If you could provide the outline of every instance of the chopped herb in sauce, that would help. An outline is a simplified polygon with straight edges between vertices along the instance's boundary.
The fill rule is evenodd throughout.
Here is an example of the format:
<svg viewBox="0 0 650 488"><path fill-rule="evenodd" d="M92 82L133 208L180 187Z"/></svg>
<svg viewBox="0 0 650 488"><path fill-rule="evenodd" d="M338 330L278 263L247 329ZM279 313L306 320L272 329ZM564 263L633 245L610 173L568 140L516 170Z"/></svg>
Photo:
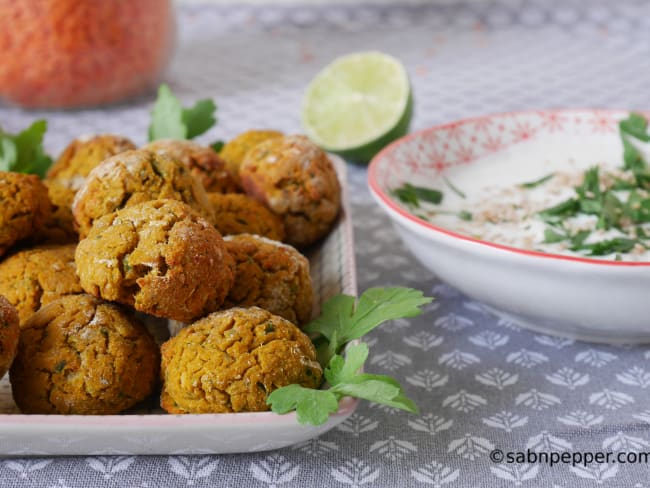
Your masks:
<svg viewBox="0 0 650 488"><path fill-rule="evenodd" d="M579 207L579 203L576 199L572 198L560 203L554 206L544 210L537 215L548 223L560 221L565 218L576 214Z"/></svg>
<svg viewBox="0 0 650 488"><path fill-rule="evenodd" d="M460 190L454 185L451 183L447 177L443 177L444 182L448 185L450 189L460 197L463 199L466 199L466 194Z"/></svg>
<svg viewBox="0 0 650 488"><path fill-rule="evenodd" d="M582 244L572 250L590 251L586 255L593 256L601 256L613 253L626 253L632 250L637 243L637 240L625 238L614 238L612 239L605 240L590 244Z"/></svg>
<svg viewBox="0 0 650 488"><path fill-rule="evenodd" d="M641 226L650 222L650 167L633 141L650 142L650 136L647 132L648 121L639 114L631 114L619 123L619 130L623 145L623 170L632 173L633 181L616 176L611 183L605 183L609 178L602 179L598 165L584 172L582 183L574 188L576 196L538 213L539 217L552 227L546 228L544 243L569 242L571 251L580 251L590 256L601 256L614 253L618 255L632 251L638 244L647 247L643 241L649 237ZM581 215L597 216L596 230L603 231L616 229L627 235L587 243L593 231L582 230L573 235L566 230L566 220Z"/></svg>
<svg viewBox="0 0 650 488"><path fill-rule="evenodd" d="M438 215L450 215L464 221L473 221L477 225L488 225L495 229L492 233L498 232L501 225L506 233L522 218L530 222L526 230L536 233L541 220L545 225L543 240L538 237L524 246L533 247L542 244L559 244L558 248L589 256L612 256L617 259L626 253L640 254L650 249L650 165L641 149L641 144L650 143L649 123L643 115L632 113L618 124L623 147L623 163L621 167L611 170L598 166L593 166L579 175L580 183L573 183L573 194L566 194L566 177L573 178L574 174L557 171L534 180L517 184L516 188L524 190L539 187L550 182L546 202L551 202L550 196L563 193L566 199L547 208L533 207L537 195L523 192L514 192L509 188L506 198L485 209L480 206L455 209L438 208L419 211L419 218L432 221ZM416 210L424 202L439 205L444 194L438 190L415 186L407 183L391 192L402 202ZM467 195L446 178L441 177L445 184L461 198L466 199ZM507 196L521 194L521 206L514 203L510 206Z"/></svg>
<svg viewBox="0 0 650 488"><path fill-rule="evenodd" d="M555 176L555 175L556 174L552 173L533 181L520 184L519 187L529 189L537 187L545 183Z"/></svg>
<svg viewBox="0 0 650 488"><path fill-rule="evenodd" d="M440 204L443 198L443 193L438 190L422 187L415 186L409 183L404 183L402 187L392 190L393 195L397 197L402 203L418 208L420 207L420 201L436 204Z"/></svg>
<svg viewBox="0 0 650 488"><path fill-rule="evenodd" d="M550 244L554 243L561 242L567 239L566 234L557 232L551 228L547 228L544 233L544 239L543 243Z"/></svg>

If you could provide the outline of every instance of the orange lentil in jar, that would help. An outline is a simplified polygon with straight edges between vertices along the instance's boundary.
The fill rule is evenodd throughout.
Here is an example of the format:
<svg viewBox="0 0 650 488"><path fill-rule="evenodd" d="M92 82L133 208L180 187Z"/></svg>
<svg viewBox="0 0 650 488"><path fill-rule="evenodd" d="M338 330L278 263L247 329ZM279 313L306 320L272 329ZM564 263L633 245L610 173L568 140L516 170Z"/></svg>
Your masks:
<svg viewBox="0 0 650 488"><path fill-rule="evenodd" d="M114 102L140 93L155 85L168 62L175 34L174 12L170 0L0 0L0 101L27 107L57 108L91 106Z"/></svg>

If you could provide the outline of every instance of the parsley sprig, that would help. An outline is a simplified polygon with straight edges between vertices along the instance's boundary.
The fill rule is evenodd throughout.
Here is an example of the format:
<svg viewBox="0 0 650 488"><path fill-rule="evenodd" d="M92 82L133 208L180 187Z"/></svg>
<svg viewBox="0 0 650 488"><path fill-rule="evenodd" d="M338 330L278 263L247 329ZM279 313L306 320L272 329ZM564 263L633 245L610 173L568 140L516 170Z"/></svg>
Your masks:
<svg viewBox="0 0 650 488"><path fill-rule="evenodd" d="M414 317L421 314L421 306L431 302L432 298L423 296L422 292L413 289L401 287L371 288L365 291L357 301L355 297L347 295L337 295L325 302L322 308L321 315L305 327L306 333L318 335L316 343L319 360L323 366L328 364L332 356L341 352L342 348L350 341L361 338L382 323L389 320Z"/></svg>
<svg viewBox="0 0 650 488"><path fill-rule="evenodd" d="M270 394L267 401L273 411L281 414L295 410L299 423L323 424L331 414L338 410L338 401L345 396L356 397L398 408L410 412L417 412L417 407L404 393L399 383L389 376L359 373L368 357L368 346L363 343L348 343L360 338L385 321L400 318L413 317L422 313L421 307L433 300L419 291L407 288L396 287L392 288L372 288L363 293L358 301L352 296L338 295L330 299L323 305L322 314L305 328L306 332L317 335L315 342L319 361L324 368L324 376L330 388L317 390L294 384L277 389Z"/></svg>
<svg viewBox="0 0 650 488"><path fill-rule="evenodd" d="M206 132L216 124L217 120L215 114L217 107L213 101L209 99L200 100L191 107L186 108L182 107L180 100L175 96L167 85L163 84L159 87L158 96L151 114L151 121L148 132L149 141L166 138L175 139L192 139Z"/></svg>
<svg viewBox="0 0 650 488"><path fill-rule="evenodd" d="M217 108L213 101L208 99L200 100L190 107L184 108L166 84L159 86L158 95L151 114L151 121L148 131L148 137L150 141L164 138L179 139L192 139L206 132L216 124L217 120L215 114ZM52 162L51 157L46 154L43 147L43 138L47 128L47 120L37 120L24 130L16 134L6 132L0 128L0 171L8 171L37 174L43 179ZM217 141L211 146L218 151L223 146L223 142Z"/></svg>
<svg viewBox="0 0 650 488"><path fill-rule="evenodd" d="M0 171L7 171L36 174L43 179L53 160L45 153L43 146L43 138L47 128L47 122L44 120L37 120L24 130L16 134L12 134L5 132L0 128Z"/></svg>

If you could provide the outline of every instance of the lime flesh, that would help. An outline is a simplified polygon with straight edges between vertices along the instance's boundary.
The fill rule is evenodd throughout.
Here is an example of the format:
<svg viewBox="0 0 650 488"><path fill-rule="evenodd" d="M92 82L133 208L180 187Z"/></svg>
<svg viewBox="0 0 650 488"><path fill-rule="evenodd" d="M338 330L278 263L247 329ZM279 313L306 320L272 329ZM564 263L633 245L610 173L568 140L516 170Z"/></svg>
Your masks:
<svg viewBox="0 0 650 488"><path fill-rule="evenodd" d="M302 122L307 135L322 148L352 161L366 163L387 144L407 133L411 121L413 102L408 76L402 64L393 57L377 52L361 52L338 58L325 68L312 80L303 99Z"/></svg>

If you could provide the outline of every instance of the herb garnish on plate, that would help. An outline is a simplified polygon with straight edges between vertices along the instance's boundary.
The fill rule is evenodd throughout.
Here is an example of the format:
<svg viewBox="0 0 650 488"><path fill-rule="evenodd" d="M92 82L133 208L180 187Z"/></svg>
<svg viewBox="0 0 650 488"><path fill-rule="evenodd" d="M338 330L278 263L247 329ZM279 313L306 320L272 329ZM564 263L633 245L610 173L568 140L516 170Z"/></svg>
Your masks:
<svg viewBox="0 0 650 488"><path fill-rule="evenodd" d="M16 134L12 134L5 132L0 128L0 171L6 171L36 174L43 179L47 170L51 164L52 160L45 152L42 144L44 135L47 129L47 121L43 120L37 120L24 130Z"/></svg>
<svg viewBox="0 0 650 488"><path fill-rule="evenodd" d="M211 99L198 100L193 106L186 108L182 107L181 103L166 84L159 86L158 95L151 114L151 121L148 131L148 137L150 141L164 138L177 139L192 139L206 132L216 124L217 120L215 114L217 107ZM52 158L45 153L43 146L43 138L47 129L47 121L41 119L34 122L27 128L16 134L6 132L0 128L0 171L6 171L35 174L43 179L52 162ZM210 145L218 152L223 145L223 141L216 141Z"/></svg>
<svg viewBox="0 0 650 488"><path fill-rule="evenodd" d="M329 388L317 390L294 384L277 389L270 394L267 401L273 411L282 414L296 410L298 422L319 425L325 423L330 415L338 410L338 402L342 397L351 396L387 405L413 413L417 412L417 407L404 393L399 383L389 376L364 373L359 373L368 356L368 347L365 343L347 344L365 335L385 321L416 316L422 313L421 306L431 302L432 298L423 296L422 292L408 288L396 287L392 288L371 288L365 291L357 301L355 297L346 295L337 295L324 303L321 316L306 326L306 332L317 335L314 342Z"/></svg>
<svg viewBox="0 0 650 488"><path fill-rule="evenodd" d="M166 138L173 139L192 139L206 132L217 123L216 113L217 107L211 99L198 100L192 107L183 108L180 101L166 84L162 84L158 91L158 96L151 113L151 121L148 131L148 137L150 141ZM210 145L218 152L224 144L220 140Z"/></svg>

